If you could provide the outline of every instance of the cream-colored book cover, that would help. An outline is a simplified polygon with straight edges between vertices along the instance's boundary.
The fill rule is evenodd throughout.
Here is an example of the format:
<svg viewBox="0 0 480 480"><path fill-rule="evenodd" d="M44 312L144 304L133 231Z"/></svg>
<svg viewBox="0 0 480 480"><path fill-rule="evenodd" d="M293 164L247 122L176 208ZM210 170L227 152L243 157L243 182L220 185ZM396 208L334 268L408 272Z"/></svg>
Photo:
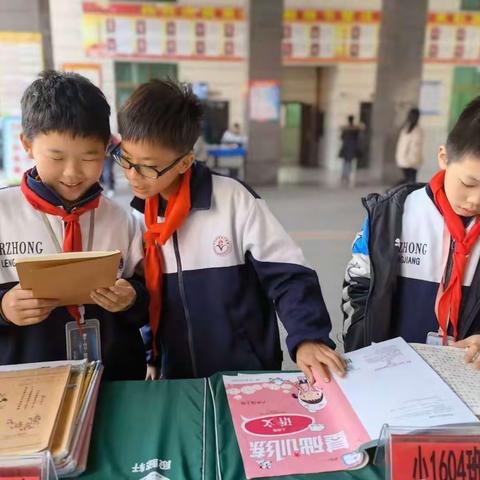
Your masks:
<svg viewBox="0 0 480 480"><path fill-rule="evenodd" d="M93 303L90 297L91 291L97 288L107 288L114 285L117 277L121 255L120 250L110 251L74 252L49 255L41 255L30 257L24 257L16 259L16 266L20 284L23 289L32 289L36 298L46 298L59 299L62 305L76 305Z"/></svg>
<svg viewBox="0 0 480 480"><path fill-rule="evenodd" d="M58 420L55 430L51 447L51 452L54 459L68 455L69 446L75 426L80 404L82 390L85 377L85 366L80 369L72 370L71 374Z"/></svg>
<svg viewBox="0 0 480 480"><path fill-rule="evenodd" d="M28 454L38 452L49 448L54 430L69 380L71 368L72 367L42 368L29 370L6 372L0 372L0 455Z"/></svg>

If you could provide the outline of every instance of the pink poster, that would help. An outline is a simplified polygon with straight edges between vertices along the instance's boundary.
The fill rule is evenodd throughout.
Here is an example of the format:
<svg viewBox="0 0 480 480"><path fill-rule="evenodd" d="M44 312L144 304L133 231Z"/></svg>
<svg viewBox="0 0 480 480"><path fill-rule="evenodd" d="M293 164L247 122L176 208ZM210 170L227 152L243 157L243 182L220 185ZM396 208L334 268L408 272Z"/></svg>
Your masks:
<svg viewBox="0 0 480 480"><path fill-rule="evenodd" d="M334 380L329 383L319 381L314 387L308 384L304 375L298 372L294 373L224 376L224 383L247 478L255 478L296 474L316 473L360 468L369 460L365 454L356 452L357 447L371 440L343 393Z"/></svg>

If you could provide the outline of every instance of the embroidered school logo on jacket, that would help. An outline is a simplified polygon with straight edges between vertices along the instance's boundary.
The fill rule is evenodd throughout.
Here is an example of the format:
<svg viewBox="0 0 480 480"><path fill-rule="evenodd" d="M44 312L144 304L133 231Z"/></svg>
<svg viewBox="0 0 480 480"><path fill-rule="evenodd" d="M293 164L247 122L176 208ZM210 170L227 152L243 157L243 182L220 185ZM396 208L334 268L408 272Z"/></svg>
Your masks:
<svg viewBox="0 0 480 480"><path fill-rule="evenodd" d="M228 255L232 250L232 242L225 236L220 235L222 236L217 236L214 241L213 244L214 251L217 255L224 256Z"/></svg>

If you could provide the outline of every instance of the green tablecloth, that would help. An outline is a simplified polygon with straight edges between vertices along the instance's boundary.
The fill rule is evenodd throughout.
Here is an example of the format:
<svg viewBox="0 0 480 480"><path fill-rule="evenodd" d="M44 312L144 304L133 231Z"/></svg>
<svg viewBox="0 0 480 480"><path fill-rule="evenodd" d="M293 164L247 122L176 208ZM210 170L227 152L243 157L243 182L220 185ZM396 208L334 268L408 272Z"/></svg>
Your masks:
<svg viewBox="0 0 480 480"><path fill-rule="evenodd" d="M81 478L92 480L122 479L171 480L244 480L245 476L221 375L217 374L209 379L179 380L148 382L115 382L102 384L98 403L87 471ZM318 480L380 480L384 478L383 472L371 464L361 470L323 474L276 477L285 480L301 479Z"/></svg>

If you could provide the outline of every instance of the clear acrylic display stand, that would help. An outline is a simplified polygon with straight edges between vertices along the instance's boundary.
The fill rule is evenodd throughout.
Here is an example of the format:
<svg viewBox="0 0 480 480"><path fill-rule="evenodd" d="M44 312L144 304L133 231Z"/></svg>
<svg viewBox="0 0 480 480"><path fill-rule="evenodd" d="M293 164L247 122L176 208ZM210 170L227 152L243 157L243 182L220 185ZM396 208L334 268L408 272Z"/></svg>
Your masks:
<svg viewBox="0 0 480 480"><path fill-rule="evenodd" d="M480 478L480 424L462 424L424 428L412 427L398 427L387 425L383 426L374 460L374 464L385 466L385 480L401 480L405 479L414 480L419 479Z"/></svg>
<svg viewBox="0 0 480 480"><path fill-rule="evenodd" d="M15 478L25 478L33 480L58 480L56 472L51 455L49 451L45 451L39 453L28 455L0 456L0 480Z"/></svg>

